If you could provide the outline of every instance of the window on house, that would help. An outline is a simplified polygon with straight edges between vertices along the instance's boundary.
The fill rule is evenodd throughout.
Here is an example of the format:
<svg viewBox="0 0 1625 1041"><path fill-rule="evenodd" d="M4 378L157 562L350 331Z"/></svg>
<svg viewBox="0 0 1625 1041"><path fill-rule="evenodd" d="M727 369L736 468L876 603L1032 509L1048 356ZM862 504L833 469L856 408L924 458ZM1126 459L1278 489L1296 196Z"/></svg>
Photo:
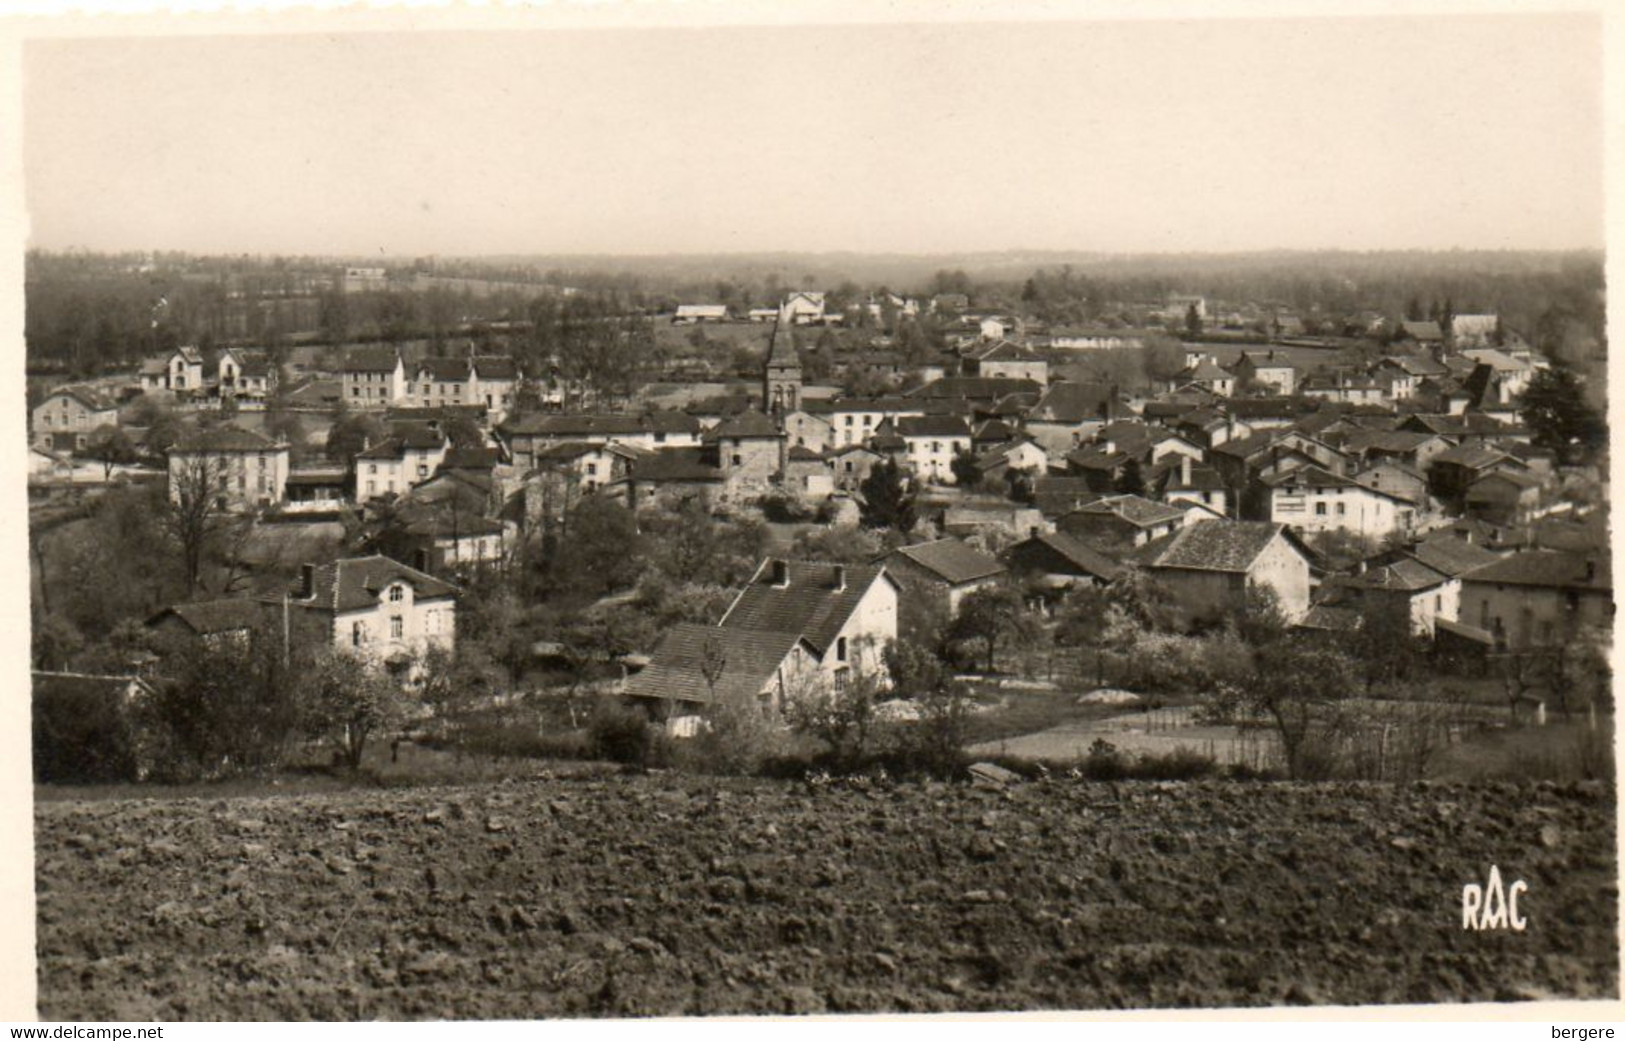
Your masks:
<svg viewBox="0 0 1625 1041"><path fill-rule="evenodd" d="M586 463L586 471L589 476L597 476L597 464L593 462Z"/></svg>
<svg viewBox="0 0 1625 1041"><path fill-rule="evenodd" d="M368 464L368 474L375 474L378 472L377 468L377 464Z"/></svg>
<svg viewBox="0 0 1625 1041"><path fill-rule="evenodd" d="M853 424L854 416L849 415L844 418L844 426L852 426Z"/></svg>
<svg viewBox="0 0 1625 1041"><path fill-rule="evenodd" d="M1327 507L1325 503L1315 503L1315 515L1323 516L1327 514Z"/></svg>
<svg viewBox="0 0 1625 1041"><path fill-rule="evenodd" d="M837 660L843 662L847 661L847 638L843 636L838 638L837 643Z"/></svg>
<svg viewBox="0 0 1625 1041"><path fill-rule="evenodd" d="M399 639L403 636L404 630L404 622L402 617L398 616L394 616L390 618L390 634L392 639Z"/></svg>
<svg viewBox="0 0 1625 1041"><path fill-rule="evenodd" d="M366 491L369 497L375 494L376 490L376 483L373 479L366 482Z"/></svg>
<svg viewBox="0 0 1625 1041"><path fill-rule="evenodd" d="M737 466L742 465L742 456L736 453L732 455L732 465Z"/></svg>
<svg viewBox="0 0 1625 1041"><path fill-rule="evenodd" d="M1442 595L1436 595L1434 599L1434 609L1436 613L1442 611Z"/></svg>
<svg viewBox="0 0 1625 1041"><path fill-rule="evenodd" d="M362 647L365 637L365 628L363 623L359 622L352 623L351 641L353 647Z"/></svg>
<svg viewBox="0 0 1625 1041"><path fill-rule="evenodd" d="M404 595L402 586L398 584L390 586L389 597L390 602L398 602L402 601Z"/></svg>
<svg viewBox="0 0 1625 1041"><path fill-rule="evenodd" d="M1346 507L1344 503L1340 502L1336 504L1336 514L1343 517L1346 513Z"/></svg>

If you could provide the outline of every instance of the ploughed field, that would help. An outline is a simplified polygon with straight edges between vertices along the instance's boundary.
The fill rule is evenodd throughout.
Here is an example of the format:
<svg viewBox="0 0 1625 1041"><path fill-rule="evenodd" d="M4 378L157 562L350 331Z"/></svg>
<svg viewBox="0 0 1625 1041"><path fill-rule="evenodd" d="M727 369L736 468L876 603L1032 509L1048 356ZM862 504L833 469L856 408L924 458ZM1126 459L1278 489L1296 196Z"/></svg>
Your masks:
<svg viewBox="0 0 1625 1041"><path fill-rule="evenodd" d="M1614 996L1617 978L1614 793L1602 785L1402 786L1216 782L1115 784L1054 778L999 791L938 784L869 788L669 776L611 777L263 798L55 801L36 804L39 1012L52 1020L451 1018L1028 1009L1475 1001ZM1461 888L1484 881L1492 863L1508 885L1522 878L1525 932L1462 930Z"/></svg>

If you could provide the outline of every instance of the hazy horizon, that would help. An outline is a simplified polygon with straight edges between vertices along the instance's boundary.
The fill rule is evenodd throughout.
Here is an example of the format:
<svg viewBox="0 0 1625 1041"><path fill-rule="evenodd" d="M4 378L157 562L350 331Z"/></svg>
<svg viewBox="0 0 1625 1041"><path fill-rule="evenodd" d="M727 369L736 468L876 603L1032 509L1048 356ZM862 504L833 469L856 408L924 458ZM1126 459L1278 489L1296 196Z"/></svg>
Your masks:
<svg viewBox="0 0 1625 1041"><path fill-rule="evenodd" d="M28 41L25 47L24 163L33 248L390 258L807 256L1076 255L1164 257L1310 252L1599 252L1604 244L1600 19L1594 15L1517 14L1372 18L457 32Z"/></svg>

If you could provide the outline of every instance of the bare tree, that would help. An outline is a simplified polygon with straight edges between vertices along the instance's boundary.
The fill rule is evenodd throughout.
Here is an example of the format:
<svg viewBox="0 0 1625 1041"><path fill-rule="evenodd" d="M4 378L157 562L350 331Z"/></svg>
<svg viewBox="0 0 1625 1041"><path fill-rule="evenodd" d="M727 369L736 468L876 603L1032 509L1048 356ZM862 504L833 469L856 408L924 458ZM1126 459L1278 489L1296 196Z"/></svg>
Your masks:
<svg viewBox="0 0 1625 1041"><path fill-rule="evenodd" d="M171 457L169 476L169 498L162 520L163 529L180 550L188 597L195 593L200 583L202 567L208 548L231 521L225 484L226 468L221 458L202 453Z"/></svg>

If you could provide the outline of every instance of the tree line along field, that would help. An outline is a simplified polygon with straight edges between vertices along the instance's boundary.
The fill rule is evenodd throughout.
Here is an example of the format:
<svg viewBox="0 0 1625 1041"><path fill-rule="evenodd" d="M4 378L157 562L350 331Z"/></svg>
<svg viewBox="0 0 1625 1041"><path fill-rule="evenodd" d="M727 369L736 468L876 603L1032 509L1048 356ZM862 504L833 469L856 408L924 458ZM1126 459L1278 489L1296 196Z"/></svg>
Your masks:
<svg viewBox="0 0 1625 1041"><path fill-rule="evenodd" d="M268 1019L475 1018L1397 1003L1611 997L1617 994L1615 800L1604 784L1107 783L1055 777L995 790L943 783L719 781L670 774L515 780L490 785L260 797L42 801L35 806L39 1013L46 1019ZM1523 932L1463 930L1461 888L1484 881L1493 864L1507 881L1525 880Z"/></svg>

